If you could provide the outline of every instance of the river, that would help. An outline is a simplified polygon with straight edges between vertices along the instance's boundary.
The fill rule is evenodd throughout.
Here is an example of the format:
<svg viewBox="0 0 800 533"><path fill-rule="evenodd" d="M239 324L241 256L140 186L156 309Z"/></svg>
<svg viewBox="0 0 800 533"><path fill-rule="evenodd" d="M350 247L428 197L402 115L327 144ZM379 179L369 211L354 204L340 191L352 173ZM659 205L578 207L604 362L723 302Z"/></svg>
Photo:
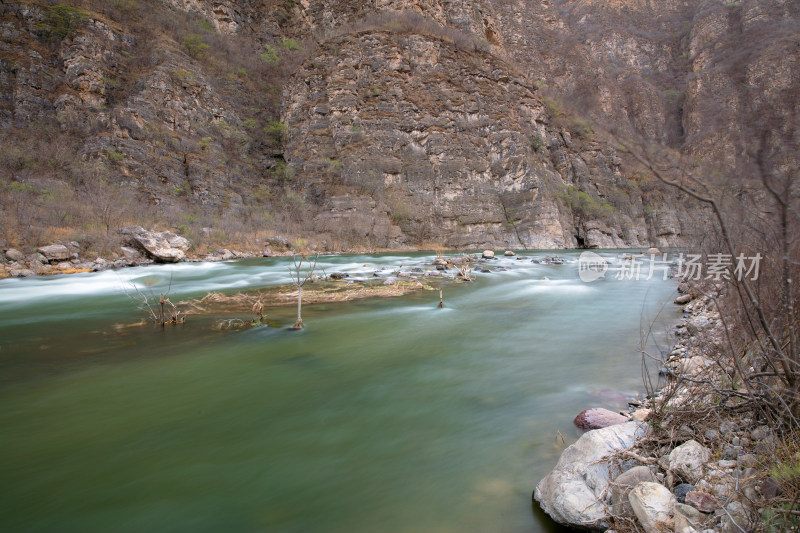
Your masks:
<svg viewBox="0 0 800 533"><path fill-rule="evenodd" d="M423 291L400 297L303 307L304 331L265 326L239 331L215 331L215 317L191 316L184 325L126 327L144 316L129 295L134 284L147 294L168 291L172 300L288 282L288 258L141 267L96 273L0 281L0 531L17 532L385 532L545 532L555 527L531 506L531 493L537 481L553 467L561 450L578 436L571 419L587 407L625 408L626 397L642 390L640 342L642 329L653 323L654 338L664 345L679 310L671 304L676 284L658 274L650 279L614 279L620 252L602 253L612 266L604 279L587 284L578 279L577 252L561 252L565 265L531 263L547 254L543 252L491 262L497 271L478 273L474 283L444 286L444 309L438 309L438 291ZM401 255L325 256L318 261L325 271L367 276L424 267L434 256L416 253ZM273 324L292 325L295 308L268 309Z"/></svg>

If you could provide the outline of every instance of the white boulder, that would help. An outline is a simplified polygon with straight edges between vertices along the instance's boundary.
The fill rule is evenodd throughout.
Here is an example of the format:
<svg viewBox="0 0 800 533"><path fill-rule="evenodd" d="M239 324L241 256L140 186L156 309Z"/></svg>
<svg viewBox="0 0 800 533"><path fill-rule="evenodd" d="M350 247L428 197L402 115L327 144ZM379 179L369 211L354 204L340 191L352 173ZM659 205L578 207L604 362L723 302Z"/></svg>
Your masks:
<svg viewBox="0 0 800 533"><path fill-rule="evenodd" d="M690 440L670 451L668 460L670 469L681 477L685 482L695 484L698 482L703 475L703 466L710 460L710 451L695 440Z"/></svg>
<svg viewBox="0 0 800 533"><path fill-rule="evenodd" d="M557 522L575 527L607 527L606 519L610 513L608 506L610 499L609 482L612 477L611 466L606 459L617 451L629 449L633 446L637 438L643 437L649 429L647 425L636 422L629 422L587 432L563 452L555 468L536 485L534 496L544 511Z"/></svg>
<svg viewBox="0 0 800 533"><path fill-rule="evenodd" d="M629 495L629 501L634 513L644 529L648 533L661 530L663 525L671 518L676 502L674 495L667 488L660 484L652 482L641 482L632 489Z"/></svg>
<svg viewBox="0 0 800 533"><path fill-rule="evenodd" d="M180 262L186 259L185 251L189 249L190 245L188 240L169 231L159 232L147 230L139 226L132 226L120 229L121 233L130 236L131 243L135 245L147 255L159 262L165 262L169 263Z"/></svg>

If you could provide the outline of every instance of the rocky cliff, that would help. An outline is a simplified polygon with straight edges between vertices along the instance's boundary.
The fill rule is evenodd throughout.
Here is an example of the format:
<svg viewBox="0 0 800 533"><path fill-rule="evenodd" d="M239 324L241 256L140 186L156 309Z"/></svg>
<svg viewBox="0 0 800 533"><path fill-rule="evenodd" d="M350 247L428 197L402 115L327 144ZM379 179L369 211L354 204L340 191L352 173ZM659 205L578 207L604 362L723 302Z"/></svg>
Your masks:
<svg viewBox="0 0 800 533"><path fill-rule="evenodd" d="M738 111L746 100L792 113L797 85L796 54L776 54L777 47L751 47L735 61L724 60L737 38L756 38L767 24L791 27L798 20L797 7L780 1L754 0L733 5L707 1L625 2L488 0L326 1L86 0L62 3L23 1L3 4L0 37L0 134L6 148L0 172L6 244L34 246L56 236L102 241L96 231L135 222L168 227L210 244L251 237L254 247L263 232L302 237L332 248L352 245L540 248L686 245L701 232L704 214L688 201L657 187L596 131L607 123L636 138L660 142L685 153L732 157L749 133Z"/></svg>

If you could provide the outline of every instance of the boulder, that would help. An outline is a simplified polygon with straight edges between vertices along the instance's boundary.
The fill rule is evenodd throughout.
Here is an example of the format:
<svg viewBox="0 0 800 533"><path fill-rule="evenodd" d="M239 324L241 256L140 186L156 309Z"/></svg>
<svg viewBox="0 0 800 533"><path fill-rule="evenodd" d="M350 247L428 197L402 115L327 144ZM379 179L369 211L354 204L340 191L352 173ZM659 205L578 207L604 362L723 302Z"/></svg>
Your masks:
<svg viewBox="0 0 800 533"><path fill-rule="evenodd" d="M40 253L36 253L28 256L25 259L28 264L35 263L44 264L48 262L46 257Z"/></svg>
<svg viewBox="0 0 800 533"><path fill-rule="evenodd" d="M720 507L720 503L713 495L699 491L689 491L685 497L685 503L703 513L711 513Z"/></svg>
<svg viewBox="0 0 800 533"><path fill-rule="evenodd" d="M272 236L264 240L266 244L276 248L281 248L286 249L290 248L291 244L288 238L281 236Z"/></svg>
<svg viewBox="0 0 800 533"><path fill-rule="evenodd" d="M126 260L132 262L140 260L142 258L142 254L137 250L133 248L124 246L120 248Z"/></svg>
<svg viewBox="0 0 800 533"><path fill-rule="evenodd" d="M164 232L161 233L167 241L171 247L179 249L184 251L188 251L191 246L189 241L184 237L178 235L168 231Z"/></svg>
<svg viewBox="0 0 800 533"><path fill-rule="evenodd" d="M646 533L661 530L672 514L676 503L675 497L667 488L660 484L652 482L640 482L631 491L629 495L629 503Z"/></svg>
<svg viewBox="0 0 800 533"><path fill-rule="evenodd" d="M72 253L66 246L59 244L54 244L38 248L38 252L42 254L49 262L66 260L71 257Z"/></svg>
<svg viewBox="0 0 800 533"><path fill-rule="evenodd" d="M674 303L680 305L684 305L690 302L692 299L691 295L687 294L683 294L683 295L677 297L674 301Z"/></svg>
<svg viewBox="0 0 800 533"><path fill-rule="evenodd" d="M156 261L167 263L173 263L183 261L186 257L185 252L189 247L189 241L169 231L157 232L146 230L139 226L133 226L120 229L120 232L130 237L131 243Z"/></svg>
<svg viewBox="0 0 800 533"><path fill-rule="evenodd" d="M611 464L607 461L615 452L632 448L637 438L643 437L648 432L648 426L637 422L629 422L587 432L563 452L555 468L537 484L534 496L544 511L557 522L575 527L607 527L606 519L609 513L607 508L608 490L611 477Z"/></svg>
<svg viewBox="0 0 800 533"><path fill-rule="evenodd" d="M12 269L9 273L11 277L31 277L36 275L35 271L28 269Z"/></svg>
<svg viewBox="0 0 800 533"><path fill-rule="evenodd" d="M16 249L11 248L5 251L6 258L10 261L20 261L24 260L25 256L22 252Z"/></svg>
<svg viewBox="0 0 800 533"><path fill-rule="evenodd" d="M657 247L650 247L645 253L645 255L658 255L662 253Z"/></svg>
<svg viewBox="0 0 800 533"><path fill-rule="evenodd" d="M685 481L691 483L695 483L702 477L704 464L708 462L710 457L710 451L695 440L690 440L672 450L669 455L669 468L678 475Z"/></svg>
<svg viewBox="0 0 800 533"><path fill-rule="evenodd" d="M515 252L514 252L510 250L506 250L504 253L504 256L511 257L515 256L516 255Z"/></svg>
<svg viewBox="0 0 800 533"><path fill-rule="evenodd" d="M612 499L612 515L617 516L629 515L633 514L633 510L629 502L628 496L631 490L637 485L642 482L656 482L656 478L651 470L646 466L637 466L619 475L611 484L612 489L611 493Z"/></svg>
<svg viewBox="0 0 800 533"><path fill-rule="evenodd" d="M482 257L485 259L491 259L495 257L495 255L494 251L488 250L484 250L482 253Z"/></svg>
<svg viewBox="0 0 800 533"><path fill-rule="evenodd" d="M220 257L220 260L224 261L228 261L233 259L235 258L235 254L231 251L227 249L219 249L216 251L216 255Z"/></svg>
<svg viewBox="0 0 800 533"><path fill-rule="evenodd" d="M591 408L585 410L578 414L573 423L579 428L585 431L603 428L613 425L626 423L630 420L622 415L603 408Z"/></svg>

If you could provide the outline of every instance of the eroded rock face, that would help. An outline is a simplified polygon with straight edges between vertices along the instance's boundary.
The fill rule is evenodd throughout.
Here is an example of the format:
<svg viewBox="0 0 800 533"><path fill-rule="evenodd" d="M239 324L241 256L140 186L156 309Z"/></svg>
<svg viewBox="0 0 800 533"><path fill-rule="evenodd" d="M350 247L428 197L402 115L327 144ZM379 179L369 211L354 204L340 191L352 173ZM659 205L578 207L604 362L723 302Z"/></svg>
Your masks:
<svg viewBox="0 0 800 533"><path fill-rule="evenodd" d="M777 117L793 117L796 109L798 54L767 47L747 56L742 70L721 65L729 40L743 42L799 16L794 3L751 0L734 5L670 0L665 2L572 0L539 2L472 0L353 0L299 1L275 5L249 0L164 0L165 5L203 17L223 36L249 39L255 58L268 42L273 46L314 35L323 42L287 85L281 112L290 129L285 153L253 132L251 110L263 108L266 97L239 84L235 70L222 76L191 56L175 35L146 46L123 21L109 21L104 13L91 13L85 24L63 42L44 43L37 35L47 7L5 2L1 39L5 55L0 65L0 121L4 127L52 121L62 130L83 128L79 158L89 161L113 161L113 180L146 192L151 202L165 208L182 202L235 211L264 183L283 155L299 178L285 188L303 194L305 231L325 233L330 226L344 227L355 239L386 246L407 246L435 240L449 247L544 248L573 247L674 246L687 244L706 216L683 198L640 190L626 161L608 143L595 140L586 124L559 122L558 104L543 97L542 83L561 98L583 102L599 124L610 117L628 134L666 143L689 154L712 154L731 163L750 138L743 106L774 110ZM433 33L410 27L392 33L384 15L406 11L424 17ZM130 58L144 56L135 80L126 77ZM580 205L588 193L595 204Z"/></svg>
<svg viewBox="0 0 800 533"><path fill-rule="evenodd" d="M319 206L314 227L321 228L330 220L346 223L361 237L384 247L442 241L447 247L516 248L612 247L644 245L654 238L657 244L673 242L682 230L659 218L656 210L645 218L644 211L603 218L599 201L582 192L595 182L609 184L624 179L620 169L621 160L612 149L552 124L549 110L528 80L491 53L466 48L437 35L374 31L331 39L295 75L284 93L284 120L289 128L285 156L295 173L308 201ZM346 208L347 204L362 203L362 209ZM564 195L570 196L572 204L564 205ZM579 203L585 212L571 211Z"/></svg>
<svg viewBox="0 0 800 533"><path fill-rule="evenodd" d="M610 500L609 482L615 474L611 470L611 465L602 460L617 451L628 449L633 446L635 439L644 436L647 431L647 426L636 421L587 432L563 452L555 469L537 484L534 495L544 511L559 523L576 527L606 528L605 521L610 512L609 506Z"/></svg>

